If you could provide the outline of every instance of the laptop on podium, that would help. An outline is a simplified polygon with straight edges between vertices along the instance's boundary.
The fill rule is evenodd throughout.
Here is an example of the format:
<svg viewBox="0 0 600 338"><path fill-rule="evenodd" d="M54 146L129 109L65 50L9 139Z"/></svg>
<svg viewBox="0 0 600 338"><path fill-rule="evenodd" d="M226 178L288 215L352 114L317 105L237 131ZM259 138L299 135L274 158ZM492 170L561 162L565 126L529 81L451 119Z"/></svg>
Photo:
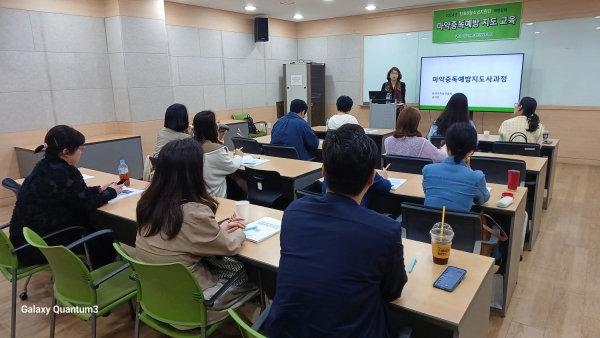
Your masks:
<svg viewBox="0 0 600 338"><path fill-rule="evenodd" d="M384 91L369 91L369 99L370 99L372 103L381 104L385 104L386 102L386 97L388 92Z"/></svg>

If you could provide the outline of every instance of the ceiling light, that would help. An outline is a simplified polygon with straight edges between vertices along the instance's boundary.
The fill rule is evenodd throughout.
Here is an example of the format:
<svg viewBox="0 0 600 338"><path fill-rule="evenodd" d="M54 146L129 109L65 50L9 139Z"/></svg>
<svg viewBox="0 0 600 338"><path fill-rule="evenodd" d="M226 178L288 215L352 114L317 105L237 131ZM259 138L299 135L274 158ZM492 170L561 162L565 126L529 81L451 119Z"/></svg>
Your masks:
<svg viewBox="0 0 600 338"><path fill-rule="evenodd" d="M424 37L421 39L425 40L428 38Z"/></svg>
<svg viewBox="0 0 600 338"><path fill-rule="evenodd" d="M294 19L298 19L298 20L303 18L303 15L299 14L295 14L297 15L294 15Z"/></svg>
<svg viewBox="0 0 600 338"><path fill-rule="evenodd" d="M542 32L536 32L533 34L540 34Z"/></svg>
<svg viewBox="0 0 600 338"><path fill-rule="evenodd" d="M376 8L376 6L372 4L370 4L365 7L367 10L375 10Z"/></svg>
<svg viewBox="0 0 600 338"><path fill-rule="evenodd" d="M252 5L247 5L249 6L245 6L245 9L249 11L253 11L256 10L256 7Z"/></svg>
<svg viewBox="0 0 600 338"><path fill-rule="evenodd" d="M596 16L595 18L600 19L600 16Z"/></svg>
<svg viewBox="0 0 600 338"><path fill-rule="evenodd" d="M528 26L535 24L533 23L527 23Z"/></svg>
<svg viewBox="0 0 600 338"><path fill-rule="evenodd" d="M412 34L410 33L405 34L409 36Z"/></svg>
<svg viewBox="0 0 600 338"><path fill-rule="evenodd" d="M596 27L597 30L600 30L600 27Z"/></svg>

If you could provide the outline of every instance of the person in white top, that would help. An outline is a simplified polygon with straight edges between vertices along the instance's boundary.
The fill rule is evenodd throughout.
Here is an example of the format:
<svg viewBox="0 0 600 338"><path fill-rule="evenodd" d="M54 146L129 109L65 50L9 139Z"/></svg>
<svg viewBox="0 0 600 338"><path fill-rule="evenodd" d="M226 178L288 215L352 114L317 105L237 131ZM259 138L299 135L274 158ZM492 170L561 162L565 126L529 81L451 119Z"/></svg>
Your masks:
<svg viewBox="0 0 600 338"><path fill-rule="evenodd" d="M235 149L233 158L230 157L227 147L222 144L218 138L218 124L214 112L210 111L202 111L195 115L193 122L194 128L194 137L202 146L204 153L204 178L208 187L208 191L212 196L226 198L228 189L226 177L235 173L240 167L244 153L239 149ZM232 183L238 179L232 178ZM240 183L241 190L243 188Z"/></svg>
<svg viewBox="0 0 600 338"><path fill-rule="evenodd" d="M544 131L544 127L540 122L539 116L535 113L537 106L537 102L534 98L528 97L524 97L515 106L514 114L519 116L514 117L503 122L499 129L499 136L501 141L535 143L539 143Z"/></svg>
<svg viewBox="0 0 600 338"><path fill-rule="evenodd" d="M327 130L333 130L337 129L343 125L348 123L353 124L359 124L356 118L348 113L352 110L353 100L349 97L344 95L339 97L336 103L338 113L329 119L327 125Z"/></svg>

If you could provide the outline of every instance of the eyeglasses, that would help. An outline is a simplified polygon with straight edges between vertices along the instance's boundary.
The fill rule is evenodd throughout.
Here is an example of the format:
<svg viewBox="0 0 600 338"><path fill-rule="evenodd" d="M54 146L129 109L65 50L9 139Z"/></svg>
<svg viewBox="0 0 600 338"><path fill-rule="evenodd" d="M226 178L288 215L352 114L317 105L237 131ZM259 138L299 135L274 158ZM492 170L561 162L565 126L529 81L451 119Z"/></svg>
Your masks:
<svg viewBox="0 0 600 338"><path fill-rule="evenodd" d="M519 103L518 102L514 104L514 107L518 107L519 105Z"/></svg>
<svg viewBox="0 0 600 338"><path fill-rule="evenodd" d="M85 149L85 146L83 145L79 147L79 151L80 149L82 153Z"/></svg>

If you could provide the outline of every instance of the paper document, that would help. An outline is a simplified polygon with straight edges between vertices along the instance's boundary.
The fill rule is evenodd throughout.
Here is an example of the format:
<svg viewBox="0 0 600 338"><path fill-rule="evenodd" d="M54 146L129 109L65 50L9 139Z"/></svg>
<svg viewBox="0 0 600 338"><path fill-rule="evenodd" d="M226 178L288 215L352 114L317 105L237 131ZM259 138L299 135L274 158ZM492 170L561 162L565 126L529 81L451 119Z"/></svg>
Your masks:
<svg viewBox="0 0 600 338"><path fill-rule="evenodd" d="M407 179L389 178L388 180L390 181L392 185L391 190L395 190L397 189L403 184L407 181Z"/></svg>
<svg viewBox="0 0 600 338"><path fill-rule="evenodd" d="M364 129L365 133L373 133L378 131L379 130L373 129Z"/></svg>
<svg viewBox="0 0 600 338"><path fill-rule="evenodd" d="M247 156L243 156L242 166L252 167L257 166L270 161L267 159L253 158L252 156L246 155Z"/></svg>
<svg viewBox="0 0 600 338"><path fill-rule="evenodd" d="M245 232L247 240L256 243L258 243L280 232L281 228L281 221L270 217L264 217L260 219L251 223L246 226L247 228L256 227L256 229L250 230Z"/></svg>
<svg viewBox="0 0 600 338"><path fill-rule="evenodd" d="M86 175L87 174L82 174L84 180L86 180L95 178L94 176Z"/></svg>
<svg viewBox="0 0 600 338"><path fill-rule="evenodd" d="M109 201L108 203L113 203L126 198L143 193L145 191L143 190L135 189L127 187L123 187L122 192L115 198Z"/></svg>
<svg viewBox="0 0 600 338"><path fill-rule="evenodd" d="M491 187L486 187L488 191L488 193L490 193L492 189Z"/></svg>

